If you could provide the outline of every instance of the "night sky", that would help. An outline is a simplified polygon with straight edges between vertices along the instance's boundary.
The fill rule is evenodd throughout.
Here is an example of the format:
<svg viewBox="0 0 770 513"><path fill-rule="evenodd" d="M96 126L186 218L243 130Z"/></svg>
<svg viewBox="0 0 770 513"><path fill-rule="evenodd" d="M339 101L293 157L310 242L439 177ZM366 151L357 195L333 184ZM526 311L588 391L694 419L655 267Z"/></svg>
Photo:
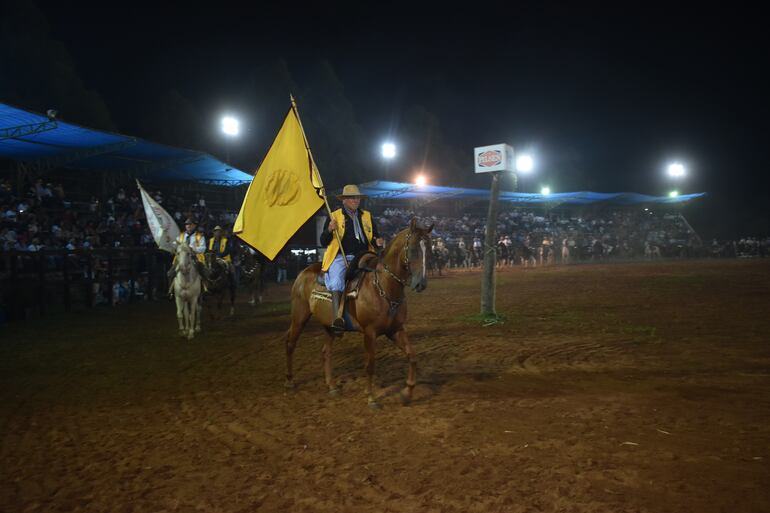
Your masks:
<svg viewBox="0 0 770 513"><path fill-rule="evenodd" d="M288 93L294 92L326 185L383 178L408 180L422 167L433 183L487 187L488 177L472 177L472 147L503 142L534 153L537 170L521 184L531 192L546 184L553 190L630 191L663 195L673 188L665 174L665 165L674 159L686 164L689 175L677 189L682 193L707 191L710 197L686 209L696 228L707 235L767 234L770 229L768 210L768 55L767 30L759 13L730 7L686 9L644 7L618 8L505 6L419 9L413 5L381 3L342 9L328 3L308 9L295 6L246 8L220 1L198 7L105 3L79 8L59 1L5 3L3 21L4 50L0 79L3 101L40 111L56 101L63 119L225 156L218 120L225 111L239 116L247 133L229 145L232 164L251 172L257 167L288 108ZM399 158L386 169L379 155L379 145L388 138L399 144ZM62 61L68 68L65 80L58 80Z"/></svg>

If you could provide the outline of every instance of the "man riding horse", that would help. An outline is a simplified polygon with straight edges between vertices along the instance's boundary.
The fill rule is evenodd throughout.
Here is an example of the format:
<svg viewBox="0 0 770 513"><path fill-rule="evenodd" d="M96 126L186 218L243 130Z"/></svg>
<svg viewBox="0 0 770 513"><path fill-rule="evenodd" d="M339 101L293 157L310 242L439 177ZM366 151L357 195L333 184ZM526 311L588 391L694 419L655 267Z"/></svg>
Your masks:
<svg viewBox="0 0 770 513"><path fill-rule="evenodd" d="M216 260L221 262L226 266L230 282L234 285L235 281L235 273L232 259L233 247L227 237L222 236L223 231L221 226L216 226L213 231L213 237L209 240L208 251L212 253L216 259Z"/></svg>
<svg viewBox="0 0 770 513"><path fill-rule="evenodd" d="M195 262L198 269L199 274L204 275L203 270L204 256L206 249L206 239L203 233L197 230L197 224L194 219L188 218L185 222L185 231L179 234L177 242L187 244L192 250L196 258ZM170 283L169 290L169 298L173 298L173 283L177 272L176 265L176 256L167 275Z"/></svg>
<svg viewBox="0 0 770 513"><path fill-rule="evenodd" d="M331 217L327 218L320 240L321 244L327 247L322 264L325 285L332 295L332 304L336 317L331 327L337 331L345 331L344 315L345 302L343 297L345 289L346 258L348 262L352 261L356 255L369 251L374 252L376 247L382 247L383 243L370 212L359 208L361 200L364 196L356 185L345 185L342 194L336 197L342 201L343 207L331 212ZM345 257L340 252L340 240L342 251ZM334 235L336 229L338 237Z"/></svg>

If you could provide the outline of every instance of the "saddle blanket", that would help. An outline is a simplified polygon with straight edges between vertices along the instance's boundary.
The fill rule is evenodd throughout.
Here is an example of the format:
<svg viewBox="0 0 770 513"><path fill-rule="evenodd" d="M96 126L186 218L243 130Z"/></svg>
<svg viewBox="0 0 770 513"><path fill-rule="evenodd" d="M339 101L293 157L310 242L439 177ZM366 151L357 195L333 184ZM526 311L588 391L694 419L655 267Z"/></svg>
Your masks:
<svg viewBox="0 0 770 513"><path fill-rule="evenodd" d="M331 294L328 290L322 289L314 289L311 293L310 300L317 300L329 302L332 302ZM354 326L347 310L345 310L343 318L345 325L345 331L358 331Z"/></svg>
<svg viewBox="0 0 770 513"><path fill-rule="evenodd" d="M326 290L322 290L314 289L311 293L310 298L318 300L332 302L332 297L331 292Z"/></svg>

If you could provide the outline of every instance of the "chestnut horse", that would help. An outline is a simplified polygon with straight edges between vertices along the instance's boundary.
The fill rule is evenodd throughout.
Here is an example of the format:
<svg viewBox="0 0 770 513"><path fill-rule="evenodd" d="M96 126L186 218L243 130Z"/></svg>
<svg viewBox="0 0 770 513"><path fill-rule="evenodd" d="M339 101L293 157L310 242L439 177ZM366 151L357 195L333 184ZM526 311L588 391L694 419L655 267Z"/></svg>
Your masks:
<svg viewBox="0 0 770 513"><path fill-rule="evenodd" d="M404 352L408 361L406 388L401 391L402 403L407 404L411 401L413 389L416 383L416 362L415 353L404 327L407 316L406 294L405 287L409 286L417 292L422 292L427 287L426 254L431 246L429 234L433 227L421 228L413 218L409 227L397 234L384 250L374 271L364 274L356 299L347 299L347 310L353 329L363 333L366 353L365 368L368 377L367 392L369 407L379 408L373 394L373 382L375 358L375 339L381 335L386 335ZM335 316L331 301L317 292L326 290L317 280L321 272L320 263L310 265L300 273L293 284L291 296L291 323L286 336L287 372L287 387L293 387L293 355L297 340L310 317L315 316L325 327L327 337L322 352L325 381L330 395L338 395L339 391L332 373L331 355L334 338L338 335L330 327Z"/></svg>

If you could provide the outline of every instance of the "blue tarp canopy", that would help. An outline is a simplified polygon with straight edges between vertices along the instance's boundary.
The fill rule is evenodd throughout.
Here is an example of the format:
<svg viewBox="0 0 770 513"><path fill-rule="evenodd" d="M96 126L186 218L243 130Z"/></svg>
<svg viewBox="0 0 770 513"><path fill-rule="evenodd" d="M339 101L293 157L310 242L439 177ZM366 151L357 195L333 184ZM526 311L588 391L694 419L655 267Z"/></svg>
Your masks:
<svg viewBox="0 0 770 513"><path fill-rule="evenodd" d="M163 145L128 136L100 131L50 119L46 116L24 110L0 103L0 157L35 165L107 172L114 171L127 171L136 173L138 177L154 180L192 181L233 185L248 183L252 180L252 176L205 153Z"/></svg>
<svg viewBox="0 0 770 513"><path fill-rule="evenodd" d="M704 196L704 192L673 197L665 196L653 196L635 193L622 192L618 193L601 193L585 191L575 192L554 193L546 195L533 193L500 192L500 200L516 204L539 204L550 206L557 204L580 205L598 203L620 205L653 204L682 204ZM414 184L383 181L374 181L359 185L359 189L368 196L374 199L415 199L436 200L445 198L475 200L488 200L490 191L482 189L458 188L429 185L419 186Z"/></svg>

